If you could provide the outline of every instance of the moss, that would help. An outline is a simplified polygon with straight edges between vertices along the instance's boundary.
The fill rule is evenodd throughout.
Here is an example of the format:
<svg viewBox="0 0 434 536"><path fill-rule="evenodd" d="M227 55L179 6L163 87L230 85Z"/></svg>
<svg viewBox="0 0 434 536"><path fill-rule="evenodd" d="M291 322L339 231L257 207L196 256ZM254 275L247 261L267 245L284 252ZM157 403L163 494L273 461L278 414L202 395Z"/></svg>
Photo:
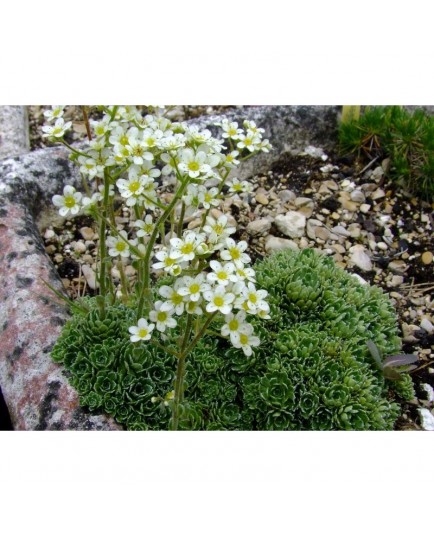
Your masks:
<svg viewBox="0 0 434 536"><path fill-rule="evenodd" d="M194 430L391 430L400 412L400 408L393 395L394 388L400 398L412 398L414 392L411 378L404 373L399 383L386 380L373 362L366 342L372 339L384 356L398 352L400 347L396 314L389 299L379 288L361 284L352 276L336 266L332 260L311 250L296 253L289 250L276 253L255 266L258 286L269 291L268 300L271 306L271 320L253 319L254 328L262 342L250 358L229 345L225 339L206 335L188 357L185 383L186 387L180 428ZM100 321L95 299L87 299L86 304L90 311L86 314L76 313L66 326L51 355L71 372L71 382L79 392L81 403L94 411L107 412L131 430L167 430L170 414L166 396L173 388L177 358L148 343L134 345L129 342L128 327L135 323L134 310L122 305L108 306L106 320ZM219 330L220 323L216 321L213 330Z"/></svg>

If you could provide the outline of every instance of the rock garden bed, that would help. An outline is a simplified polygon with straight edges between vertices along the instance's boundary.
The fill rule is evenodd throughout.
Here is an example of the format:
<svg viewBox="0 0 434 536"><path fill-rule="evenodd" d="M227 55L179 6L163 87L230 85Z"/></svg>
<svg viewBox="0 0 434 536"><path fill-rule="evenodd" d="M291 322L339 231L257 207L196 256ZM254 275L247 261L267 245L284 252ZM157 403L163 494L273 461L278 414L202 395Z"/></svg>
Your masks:
<svg viewBox="0 0 434 536"><path fill-rule="evenodd" d="M412 373L416 395L412 401L402 402L402 413L395 425L396 430L421 430L428 425L422 423L420 409L432 409L434 380L433 227L433 205L407 194L388 179L390 162L387 158L367 163L353 156L339 154L336 136L338 107L258 107L215 109L210 107L207 113L223 112L231 120L253 119L264 128L275 150L243 165L236 172L240 180L249 179L254 189L227 199L221 208L237 225L236 240L246 240L251 260L260 260L276 250L314 248L333 258L336 263L363 282L379 286L389 295L396 309L402 334L402 352L419 356L418 368ZM97 293L95 256L98 243L98 234L91 218L81 215L70 221L61 220L51 206L51 198L67 184L80 185L80 179L65 149L44 147L36 129L44 107L30 107L32 152L0 162L0 238L3 287L0 291L3 323L0 333L2 348L0 383L14 429L122 429L110 416L95 415L78 405L78 397L59 366L50 360L50 352L68 316L66 308L57 300L48 300L43 279L59 291L65 291L71 299ZM174 110L180 117L210 129L218 117L211 115L194 118L196 111L191 107ZM200 214L185 219L187 227L194 230L200 223ZM133 281L137 274L132 265L127 265L124 274ZM77 128L71 142L78 142L84 132ZM121 275L114 269L112 275L116 281ZM167 193L162 189L159 193L163 198ZM121 215L117 222L121 227L123 223Z"/></svg>

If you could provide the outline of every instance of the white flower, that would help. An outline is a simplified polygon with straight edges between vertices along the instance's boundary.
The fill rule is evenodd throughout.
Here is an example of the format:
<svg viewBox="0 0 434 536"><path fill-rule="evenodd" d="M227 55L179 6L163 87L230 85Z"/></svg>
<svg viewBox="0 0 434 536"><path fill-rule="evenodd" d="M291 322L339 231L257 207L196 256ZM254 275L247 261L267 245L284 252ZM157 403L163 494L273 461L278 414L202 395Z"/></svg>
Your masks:
<svg viewBox="0 0 434 536"><path fill-rule="evenodd" d="M182 199L186 206L189 207L198 208L200 204L199 195L199 185L192 183L187 186L187 191L184 195Z"/></svg>
<svg viewBox="0 0 434 536"><path fill-rule="evenodd" d="M94 158L87 158L83 156L79 156L78 161L81 164L80 169L81 173L88 175L91 179L97 176L103 176L104 170L104 166L98 165Z"/></svg>
<svg viewBox="0 0 434 536"><path fill-rule="evenodd" d="M234 140L238 140L240 135L240 134L244 133L242 129L238 128L238 123L236 122L230 122L227 120L223 120L221 126L224 131L221 137L226 138L230 138Z"/></svg>
<svg viewBox="0 0 434 536"><path fill-rule="evenodd" d="M236 167L241 162L235 158L239 155L239 151L232 151L225 156L224 164L228 167L231 168Z"/></svg>
<svg viewBox="0 0 434 536"><path fill-rule="evenodd" d="M142 165L146 161L152 161L154 157L150 152L146 150L147 147L143 140L136 138L138 137L130 136L128 144L126 146L135 165Z"/></svg>
<svg viewBox="0 0 434 536"><path fill-rule="evenodd" d="M202 242L202 236L195 233L191 231L189 232L187 231L184 235L182 239L174 237L170 239L170 243L172 247L170 254L170 256L180 262L185 261L190 261L194 259L196 255L196 248L199 242Z"/></svg>
<svg viewBox="0 0 434 536"><path fill-rule="evenodd" d="M59 118L63 117L64 111L64 105L54 105L51 110L48 110L44 112L45 119L46 117L48 121L50 121L55 120Z"/></svg>
<svg viewBox="0 0 434 536"><path fill-rule="evenodd" d="M105 116L102 121L99 121L91 120L90 123L92 125L94 132L98 139L99 138L105 136L105 135L110 129L112 125L110 125L110 118L109 116Z"/></svg>
<svg viewBox="0 0 434 536"><path fill-rule="evenodd" d="M202 204L205 209L210 209L212 205L215 207L219 206L220 202L218 195L218 188L215 187L208 189L201 185L199 187L199 200Z"/></svg>
<svg viewBox="0 0 434 536"><path fill-rule="evenodd" d="M249 263L251 259L244 251L247 249L248 245L246 241L241 241L237 243L231 238L226 238L226 245L227 249L221 251L220 254L221 258L224 260L233 262L237 268L243 268L244 264Z"/></svg>
<svg viewBox="0 0 434 536"><path fill-rule="evenodd" d="M166 328L174 328L177 324L176 319L172 318L173 310L162 309L163 301L157 301L154 305L155 309L149 313L150 320L156 323L157 330L161 332L165 332Z"/></svg>
<svg viewBox="0 0 434 536"><path fill-rule="evenodd" d="M171 275L176 276L180 274L182 270L182 266L180 266L177 259L171 258L167 252L163 250L156 253L155 257L156 257L159 262L153 264L152 267L157 270L159 269L163 269Z"/></svg>
<svg viewBox="0 0 434 536"><path fill-rule="evenodd" d="M237 298L235 306L243 309L251 314L256 314L260 311L264 311L265 316L269 311L269 305L264 299L269 293L265 290L257 290L255 286L252 282L248 282L241 290L241 296Z"/></svg>
<svg viewBox="0 0 434 536"><path fill-rule="evenodd" d="M203 315L203 311L201 307L202 299L201 299L197 301L190 301L185 304L185 309L187 313L188 314L192 314L199 315L197 316Z"/></svg>
<svg viewBox="0 0 434 536"><path fill-rule="evenodd" d="M111 236L107 237L106 243L109 250L109 255L115 257L120 255L120 256L125 258L130 256L129 244L127 235L126 231L122 230L119 234L122 235L117 237Z"/></svg>
<svg viewBox="0 0 434 536"><path fill-rule="evenodd" d="M254 283L256 281L255 272L253 268L252 268L241 267L236 269L236 274L241 281L246 281L244 280L250 281Z"/></svg>
<svg viewBox="0 0 434 536"><path fill-rule="evenodd" d="M204 226L204 232L208 234L210 242L213 243L217 242L220 240L222 241L231 234L235 233L236 231L235 227L228 226L228 220L227 216L223 215L216 220L211 216L206 217L206 221L207 225Z"/></svg>
<svg viewBox="0 0 434 536"><path fill-rule="evenodd" d="M151 235L153 231L155 226L153 222L152 216L149 214L147 215L146 216L144 221L142 220L136 220L134 223L134 227L138 227L137 236L140 237Z"/></svg>
<svg viewBox="0 0 434 536"><path fill-rule="evenodd" d="M221 334L224 336L230 336L232 344L239 342L240 338L240 333L242 332L247 333L250 329L250 333L253 332L253 327L249 324L245 323L246 314L244 310L240 310L236 315L230 313L225 316L225 323L221 329Z"/></svg>
<svg viewBox="0 0 434 536"><path fill-rule="evenodd" d="M205 174L211 171L211 167L207 162L207 154L201 151L196 153L191 149L184 149L181 153L181 160L179 164L179 169L184 172L188 173L190 178L197 178L201 174Z"/></svg>
<svg viewBox="0 0 434 536"><path fill-rule="evenodd" d="M70 127L71 127L72 123L70 121L64 124L64 119L61 117L57 119L54 126L43 126L42 131L44 132L43 137L50 137L61 138Z"/></svg>
<svg viewBox="0 0 434 536"><path fill-rule="evenodd" d="M119 179L115 182L120 192L121 196L127 199L127 205L132 206L137 203L137 199L144 191L146 182L150 180L144 177L132 174L131 173L128 179Z"/></svg>
<svg viewBox="0 0 434 536"><path fill-rule="evenodd" d="M144 130L142 134L143 138L143 141L144 145L148 148L152 148L158 146L160 140L163 136L163 132L159 129L153 130L149 128Z"/></svg>
<svg viewBox="0 0 434 536"><path fill-rule="evenodd" d="M252 346L259 346L260 342L259 338L250 334L248 329L244 328L245 330L241 330L239 334L239 340L235 342L231 340L232 343L235 348L241 348L247 357L252 355Z"/></svg>
<svg viewBox="0 0 434 536"><path fill-rule="evenodd" d="M129 333L131 334L130 341L133 342L138 342L140 339L145 341L151 339L151 334L156 324L148 324L147 320L141 317L138 322L137 326L129 327Z"/></svg>
<svg viewBox="0 0 434 536"><path fill-rule="evenodd" d="M261 140L259 136L251 131L247 131L245 135L240 133L239 140L240 140L237 144L238 149L243 149L245 148L252 152L260 149Z"/></svg>
<svg viewBox="0 0 434 536"><path fill-rule="evenodd" d="M206 311L210 313L218 311L225 315L230 313L232 309L232 304L236 296L232 293L227 291L225 286L219 285L215 289L204 292L204 296L205 300L209 302L206 307Z"/></svg>
<svg viewBox="0 0 434 536"><path fill-rule="evenodd" d="M229 188L229 192L233 193L237 193L244 192L242 193L251 192L253 188L251 184L247 181L244 181L240 182L238 178L234 178L232 179L227 181L226 184Z"/></svg>
<svg viewBox="0 0 434 536"><path fill-rule="evenodd" d="M201 293L205 293L210 289L210 285L205 282L205 276L202 272L195 277L186 276L182 279L182 283L179 288L178 293L182 296L186 296L189 301L197 301L201 298Z"/></svg>
<svg viewBox="0 0 434 536"><path fill-rule="evenodd" d="M182 279L178 279L175 283L173 287L163 285L159 290L160 295L168 300L162 304L161 309L164 310L174 310L175 314L179 316L184 312L185 303L185 299L178 291L182 284Z"/></svg>
<svg viewBox="0 0 434 536"><path fill-rule="evenodd" d="M259 128L257 127L255 122L254 121L244 120L243 123L244 128L249 131L255 134L259 134L259 135L265 132L266 131L262 128Z"/></svg>
<svg viewBox="0 0 434 536"><path fill-rule="evenodd" d="M211 283L216 283L219 285L227 286L231 282L236 282L239 278L234 274L235 270L235 265L232 263L226 263L223 265L219 262L215 260L210 261L210 266L213 272L207 274L207 280Z"/></svg>
<svg viewBox="0 0 434 536"><path fill-rule="evenodd" d="M62 216L66 216L71 211L71 215L75 215L79 212L80 208L80 202L82 198L82 194L76 191L73 186L68 185L64 187L63 196L59 195L54 195L52 199L53 203L56 207L60 207L59 214Z"/></svg>

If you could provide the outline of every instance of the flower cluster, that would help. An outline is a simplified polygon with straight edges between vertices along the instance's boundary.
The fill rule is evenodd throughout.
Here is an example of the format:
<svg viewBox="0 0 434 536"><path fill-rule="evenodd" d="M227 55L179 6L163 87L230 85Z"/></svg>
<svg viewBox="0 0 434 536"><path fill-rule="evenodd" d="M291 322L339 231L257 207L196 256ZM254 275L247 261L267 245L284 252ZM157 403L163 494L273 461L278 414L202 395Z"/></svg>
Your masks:
<svg viewBox="0 0 434 536"><path fill-rule="evenodd" d="M251 268L246 242L234 240L235 227L227 216L216 210L224 196L243 195L251 191L251 184L232 175L240 162L262 151L267 153L272 145L262 137L264 130L251 121L244 121L242 125L225 120L220 123L223 137L217 138L208 130L183 122L170 122L159 108L144 116L136 106L102 106L102 119L87 123L89 137L88 148L77 151L61 139L71 124L63 121L63 107L55 107L44 115L54 126L44 126L44 134L67 145L73 152L72 159L77 162L88 194L83 195L70 186L66 186L62 195L53 196L53 202L62 216L75 215L82 211L94 216L98 223L100 240L97 271L99 275L101 293L111 293L114 302L119 298L137 308L137 324L129 327L130 342L146 341L149 345L170 339L170 330L179 327L175 334L188 325L184 338L184 349L197 343L190 326L195 322L195 334L205 334L208 327L219 325L220 335L249 357L260 342L247 318L250 314L265 319L269 318L270 307L265 300L268 292L255 288L255 271ZM161 299L151 302L151 271L174 277L173 285L162 285L158 290ZM138 269L135 281L127 281L121 270L130 258ZM108 281L110 265L114 262L120 278L119 287ZM196 226L186 227L186 218L196 219ZM121 203L122 218L115 206L115 199Z"/></svg>

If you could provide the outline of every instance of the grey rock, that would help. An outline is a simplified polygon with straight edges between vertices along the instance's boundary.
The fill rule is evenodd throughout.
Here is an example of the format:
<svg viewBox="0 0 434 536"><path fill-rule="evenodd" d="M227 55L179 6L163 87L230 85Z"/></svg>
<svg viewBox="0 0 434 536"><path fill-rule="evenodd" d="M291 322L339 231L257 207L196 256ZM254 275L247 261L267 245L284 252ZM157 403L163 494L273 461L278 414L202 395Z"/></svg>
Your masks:
<svg viewBox="0 0 434 536"><path fill-rule="evenodd" d="M26 153L30 150L29 131L27 107L23 106L0 106L0 159L15 156Z"/></svg>
<svg viewBox="0 0 434 536"><path fill-rule="evenodd" d="M294 211L290 211L284 215L280 215L276 216L275 220L275 224L279 231L283 234L292 238L297 238L303 236L305 228L306 223L306 219L304 215Z"/></svg>
<svg viewBox="0 0 434 536"><path fill-rule="evenodd" d="M295 242L291 240L273 236L274 235L268 235L266 239L265 246L265 251L268 253L285 249L291 249L296 251L300 249Z"/></svg>
<svg viewBox="0 0 434 536"><path fill-rule="evenodd" d="M262 153L254 158L247 160L234 170L233 175L242 180L266 172L281 160L286 160L290 154L302 151L309 145L322 148L327 153L337 146L330 133L336 130L340 106L297 106L248 106L217 116L207 116L193 120L189 123L197 125L201 128L207 128L216 134L221 131L213 125L226 117L229 121L236 121L240 124L246 119L255 121L258 126L265 129L263 137L269 139L273 146L273 150L268 153Z"/></svg>
<svg viewBox="0 0 434 536"><path fill-rule="evenodd" d="M349 249L350 254L349 259L349 263L358 267L364 271L368 271L372 270L372 263L371 259L362 245L358 244L353 246Z"/></svg>
<svg viewBox="0 0 434 536"><path fill-rule="evenodd" d="M269 219L265 218L260 218L262 219L255 220L251 222L247 225L246 230L249 234L254 236L267 234L266 233L270 230L271 226L271 222Z"/></svg>

